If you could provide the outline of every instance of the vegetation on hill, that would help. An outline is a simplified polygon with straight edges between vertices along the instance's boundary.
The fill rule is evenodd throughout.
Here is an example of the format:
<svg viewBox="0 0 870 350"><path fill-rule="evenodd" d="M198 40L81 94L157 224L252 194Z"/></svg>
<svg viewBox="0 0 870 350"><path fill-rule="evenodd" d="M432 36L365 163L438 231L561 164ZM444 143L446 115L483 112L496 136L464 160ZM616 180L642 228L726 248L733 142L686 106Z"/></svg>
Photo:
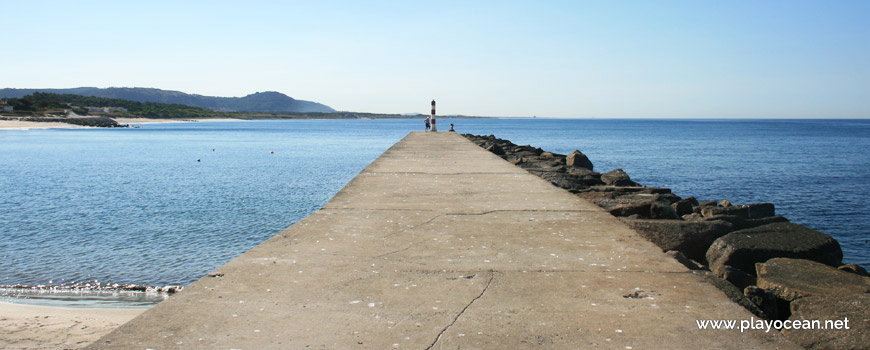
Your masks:
<svg viewBox="0 0 870 350"><path fill-rule="evenodd" d="M34 92L33 94L18 98L7 99L7 102L17 111L23 111L38 112L50 109L72 109L76 114L87 115L87 110L83 107L124 107L128 112L112 112L111 115L121 117L125 116L151 118L189 119L202 118L212 118L226 116L227 114L196 107L177 104L169 104L150 102L141 102L119 99L106 98L66 94L61 94Z"/></svg>
<svg viewBox="0 0 870 350"><path fill-rule="evenodd" d="M18 98L38 92L42 92L58 94L69 94L116 99L121 99L145 103L152 102L167 104L179 104L203 108L221 112L281 113L306 113L317 112L326 113L335 112L331 107L311 101L298 100L278 92L260 92L241 97L219 97L190 94L178 91L164 90L152 88L109 88L81 87L69 89L16 89L12 88L0 89L0 97Z"/></svg>

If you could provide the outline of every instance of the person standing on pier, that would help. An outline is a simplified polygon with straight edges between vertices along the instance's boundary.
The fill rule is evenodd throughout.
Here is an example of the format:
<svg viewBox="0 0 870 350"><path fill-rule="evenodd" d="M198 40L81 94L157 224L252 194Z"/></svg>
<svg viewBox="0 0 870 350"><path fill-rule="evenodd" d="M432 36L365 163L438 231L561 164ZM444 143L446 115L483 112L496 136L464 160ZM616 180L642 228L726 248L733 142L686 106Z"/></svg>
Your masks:
<svg viewBox="0 0 870 350"><path fill-rule="evenodd" d="M427 117L424 122L425 122L425 130L426 132L430 131L430 119L431 118Z"/></svg>

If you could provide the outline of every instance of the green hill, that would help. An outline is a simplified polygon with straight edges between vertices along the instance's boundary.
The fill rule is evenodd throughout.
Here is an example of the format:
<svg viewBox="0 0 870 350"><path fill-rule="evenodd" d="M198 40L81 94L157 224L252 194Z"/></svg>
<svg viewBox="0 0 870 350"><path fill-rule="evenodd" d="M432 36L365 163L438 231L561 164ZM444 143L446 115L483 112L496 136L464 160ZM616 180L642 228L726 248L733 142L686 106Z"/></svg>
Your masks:
<svg viewBox="0 0 870 350"><path fill-rule="evenodd" d="M197 107L214 111L226 112L281 113L327 113L336 112L332 108L316 102L297 100L278 92L260 92L241 97L217 97L183 93L183 92L150 88L110 88L80 87L68 89L0 89L0 97L13 98L18 98L38 92L61 94L70 94L115 99L120 99L146 103L176 104Z"/></svg>

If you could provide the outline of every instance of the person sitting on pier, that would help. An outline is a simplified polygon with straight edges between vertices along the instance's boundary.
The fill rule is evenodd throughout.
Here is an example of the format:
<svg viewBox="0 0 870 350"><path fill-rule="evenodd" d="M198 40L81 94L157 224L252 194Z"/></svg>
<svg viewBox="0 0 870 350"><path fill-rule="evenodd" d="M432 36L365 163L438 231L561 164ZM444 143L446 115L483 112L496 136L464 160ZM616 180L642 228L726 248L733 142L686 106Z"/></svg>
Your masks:
<svg viewBox="0 0 870 350"><path fill-rule="evenodd" d="M454 128L454 124L451 123L450 126L449 132L455 132Z"/></svg>

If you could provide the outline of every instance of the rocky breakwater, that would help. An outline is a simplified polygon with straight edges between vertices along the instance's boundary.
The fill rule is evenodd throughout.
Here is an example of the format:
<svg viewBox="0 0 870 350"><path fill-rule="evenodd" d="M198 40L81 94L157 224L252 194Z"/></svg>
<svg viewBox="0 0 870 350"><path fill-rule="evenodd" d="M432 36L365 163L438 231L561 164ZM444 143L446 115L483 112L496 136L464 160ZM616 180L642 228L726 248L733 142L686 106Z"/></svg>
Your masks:
<svg viewBox="0 0 870 350"><path fill-rule="evenodd" d="M595 203L617 217L691 270L703 275L729 297L759 317L772 321L820 320L823 326L826 320L849 320L850 330L835 330L781 329L790 340L809 348L844 349L870 348L870 276L862 267L854 264L842 264L842 253L839 243L831 236L794 223L776 214L774 203L733 204L727 200L700 201L692 197L682 198L667 188L649 187L636 183L621 168L602 173L596 171L589 158L577 149L566 156L526 145L519 145L496 137L465 134L466 138L487 150L557 186Z"/></svg>

